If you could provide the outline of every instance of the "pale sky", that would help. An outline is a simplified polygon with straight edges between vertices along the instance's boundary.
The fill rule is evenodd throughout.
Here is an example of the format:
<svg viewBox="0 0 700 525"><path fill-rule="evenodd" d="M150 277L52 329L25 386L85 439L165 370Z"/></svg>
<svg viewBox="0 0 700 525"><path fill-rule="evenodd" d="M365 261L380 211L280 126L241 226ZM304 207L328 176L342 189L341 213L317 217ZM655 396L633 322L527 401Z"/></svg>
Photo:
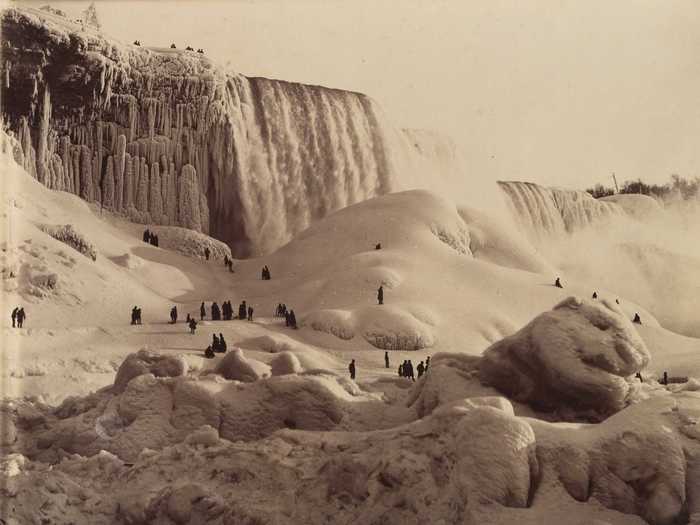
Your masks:
<svg viewBox="0 0 700 525"><path fill-rule="evenodd" d="M690 177L700 175L700 2L694 0L578 1L559 0L407 1L254 0L223 2L170 2L120 1L96 2L104 32L126 42L139 39L143 45L170 45L203 47L210 56L244 74L310 83L364 92L379 102L398 126L434 129L450 135L463 151L471 174L495 179L526 180L549 185L584 188L596 182L611 183L610 173L615 172L619 181L641 178L651 182L666 182L671 172ZM88 2L48 2L77 16Z"/></svg>

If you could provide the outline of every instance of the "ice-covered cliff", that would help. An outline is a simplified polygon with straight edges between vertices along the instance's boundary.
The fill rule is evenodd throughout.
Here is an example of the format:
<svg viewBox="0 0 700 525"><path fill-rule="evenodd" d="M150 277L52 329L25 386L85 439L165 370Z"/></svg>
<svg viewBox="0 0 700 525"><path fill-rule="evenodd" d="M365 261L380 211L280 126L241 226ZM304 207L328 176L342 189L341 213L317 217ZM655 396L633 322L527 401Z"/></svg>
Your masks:
<svg viewBox="0 0 700 525"><path fill-rule="evenodd" d="M524 182L498 181L499 186L507 198L508 204L518 224L534 237L550 237L572 232L614 216L624 216L625 212L618 204L595 199L586 192L543 187L533 183Z"/></svg>
<svg viewBox="0 0 700 525"><path fill-rule="evenodd" d="M261 253L279 246L316 219L342 207L391 190L436 184L434 178L454 176L456 154L451 144L430 134L396 129L388 123L375 103L363 94L260 78L248 78L219 68L205 56L191 51L143 47L119 43L85 26L50 12L28 8L12 8L2 11L2 116L20 143L14 155L30 173L49 188L71 192L138 222L183 226L208 233L229 243L238 257Z"/></svg>

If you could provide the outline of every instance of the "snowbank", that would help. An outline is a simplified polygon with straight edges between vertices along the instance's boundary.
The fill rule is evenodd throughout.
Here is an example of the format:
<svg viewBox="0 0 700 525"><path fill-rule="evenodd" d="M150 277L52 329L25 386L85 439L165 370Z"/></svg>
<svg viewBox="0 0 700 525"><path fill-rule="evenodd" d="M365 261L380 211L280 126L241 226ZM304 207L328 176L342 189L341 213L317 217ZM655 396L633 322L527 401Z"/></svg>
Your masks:
<svg viewBox="0 0 700 525"><path fill-rule="evenodd" d="M129 382L134 378L140 375L147 374L152 374L156 377L173 377L187 375L187 363L182 357L164 356L141 348L137 353L131 354L125 359L119 368L114 383L114 387L115 391L120 392L124 390Z"/></svg>
<svg viewBox="0 0 700 525"><path fill-rule="evenodd" d="M583 301L575 297L568 297L549 312L543 313L517 333L494 344L485 351L479 367L482 381L497 388L513 398L530 404L538 409L567 411L596 418L607 417L627 405L634 387L628 378L645 367L650 359L648 350L631 323L616 305L607 301Z"/></svg>

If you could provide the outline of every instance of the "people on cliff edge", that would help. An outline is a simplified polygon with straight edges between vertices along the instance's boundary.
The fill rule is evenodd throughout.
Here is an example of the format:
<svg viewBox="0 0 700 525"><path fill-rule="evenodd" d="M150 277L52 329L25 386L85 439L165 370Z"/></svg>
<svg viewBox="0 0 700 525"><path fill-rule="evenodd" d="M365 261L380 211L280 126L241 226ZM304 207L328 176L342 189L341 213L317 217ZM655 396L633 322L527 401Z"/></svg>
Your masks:
<svg viewBox="0 0 700 525"><path fill-rule="evenodd" d="M384 292L383 291L383 286L380 285L380 286L377 291L377 297L378 303L379 305L383 305Z"/></svg>
<svg viewBox="0 0 700 525"><path fill-rule="evenodd" d="M353 381L355 379L356 375L356 370L355 361L353 358L350 363L348 368L349 368L350 377Z"/></svg>
<svg viewBox="0 0 700 525"><path fill-rule="evenodd" d="M641 319L638 313L635 313L635 315L633 319L633 322L638 324L642 324Z"/></svg>
<svg viewBox="0 0 700 525"><path fill-rule="evenodd" d="M554 286L558 288L563 288L562 283L561 285L560 279L558 276L555 281L555 282Z"/></svg>

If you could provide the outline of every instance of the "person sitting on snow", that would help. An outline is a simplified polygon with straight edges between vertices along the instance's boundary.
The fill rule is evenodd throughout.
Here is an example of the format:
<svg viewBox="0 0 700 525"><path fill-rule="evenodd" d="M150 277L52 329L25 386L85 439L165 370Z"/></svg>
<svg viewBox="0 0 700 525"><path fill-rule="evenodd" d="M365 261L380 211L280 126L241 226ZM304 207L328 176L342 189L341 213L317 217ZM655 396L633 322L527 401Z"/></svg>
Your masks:
<svg viewBox="0 0 700 525"><path fill-rule="evenodd" d="M211 346L212 345L209 345L204 352L205 358L211 359L215 357L214 352L214 351Z"/></svg>
<svg viewBox="0 0 700 525"><path fill-rule="evenodd" d="M595 290L592 296L593 299L597 299L598 297L597 291L596 293Z"/></svg>
<svg viewBox="0 0 700 525"><path fill-rule="evenodd" d="M638 313L635 313L635 315L633 321L633 322L638 324L642 324L641 319Z"/></svg>
<svg viewBox="0 0 700 525"><path fill-rule="evenodd" d="M561 285L560 279L558 276L555 281L555 287L559 288L563 288L562 283Z"/></svg>

